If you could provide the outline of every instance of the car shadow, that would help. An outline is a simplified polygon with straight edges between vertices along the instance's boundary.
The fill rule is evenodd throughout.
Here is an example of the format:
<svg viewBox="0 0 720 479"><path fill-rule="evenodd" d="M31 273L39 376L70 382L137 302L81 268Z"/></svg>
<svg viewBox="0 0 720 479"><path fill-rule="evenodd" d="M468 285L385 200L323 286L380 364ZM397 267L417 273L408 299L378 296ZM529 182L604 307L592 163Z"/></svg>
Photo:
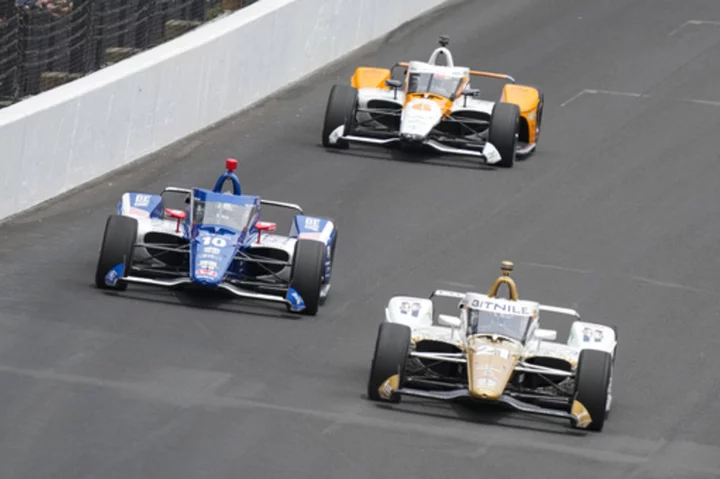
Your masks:
<svg viewBox="0 0 720 479"><path fill-rule="evenodd" d="M538 416L513 410L502 406L486 405L480 406L455 402L447 402L412 398L411 400L405 399L400 404L380 403L375 403L377 408L404 414L435 418L473 424L495 426L505 428L566 436L584 437L591 433L586 430L572 429L567 422L561 419Z"/></svg>
<svg viewBox="0 0 720 479"><path fill-rule="evenodd" d="M294 320L305 319L312 319L312 317L289 312L283 305L269 302L238 299L222 291L205 291L201 290L189 291L180 289L174 290L168 290L152 288L135 287L124 291L101 291L105 296L176 306L211 312L218 312L267 317L277 319L290 319Z"/></svg>

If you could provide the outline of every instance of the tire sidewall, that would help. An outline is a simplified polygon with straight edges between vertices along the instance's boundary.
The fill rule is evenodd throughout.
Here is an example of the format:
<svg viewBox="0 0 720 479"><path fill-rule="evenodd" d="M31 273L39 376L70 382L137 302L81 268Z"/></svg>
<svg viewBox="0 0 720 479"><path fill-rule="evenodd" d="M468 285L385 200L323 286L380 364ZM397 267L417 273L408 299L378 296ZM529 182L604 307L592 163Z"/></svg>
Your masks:
<svg viewBox="0 0 720 479"><path fill-rule="evenodd" d="M301 314L308 315L315 315L320 305L320 293L323 281L324 260L326 245L319 241L304 239L298 239L295 245L292 267L292 273L290 283L290 287L294 289L302 298L307 308Z"/></svg>
<svg viewBox="0 0 720 479"><path fill-rule="evenodd" d="M329 143L329 137L334 130L341 125L345 126L345 132L348 133L354 124L354 117L357 109L358 95L357 89L349 85L337 84L332 87L327 103L323 125L322 140L323 146L327 148L336 148L345 149L349 147L348 141L341 140L334 144Z"/></svg>
<svg viewBox="0 0 720 479"><path fill-rule="evenodd" d="M517 105L503 102L495 103L492 114L488 137L488 141L493 144L500 154L501 160L495 165L506 168L510 168L514 166L516 158L518 135L518 130L520 122L519 109Z"/></svg>
<svg viewBox="0 0 720 479"><path fill-rule="evenodd" d="M592 431L602 431L607 414L607 408L613 372L613 362L611 353L587 349L581 351L577 368L573 399L581 402L588 411L592 421L588 428Z"/></svg>
<svg viewBox="0 0 720 479"><path fill-rule="evenodd" d="M368 380L367 391L370 400L395 403L400 402L400 395L392 394L389 400L379 396L379 389L386 380L396 374L400 377L398 383L401 388L405 379L405 372L410 346L411 330L408 326L394 323L382 322L379 327Z"/></svg>
<svg viewBox="0 0 720 479"><path fill-rule="evenodd" d="M120 215L110 215L107 220L97 261L95 282L97 287L104 289L126 290L128 284L119 280L114 286L110 286L105 283L105 277L112 268L121 263L124 265L124 276L129 273L132 263L132 257L137 238L138 224L136 219Z"/></svg>

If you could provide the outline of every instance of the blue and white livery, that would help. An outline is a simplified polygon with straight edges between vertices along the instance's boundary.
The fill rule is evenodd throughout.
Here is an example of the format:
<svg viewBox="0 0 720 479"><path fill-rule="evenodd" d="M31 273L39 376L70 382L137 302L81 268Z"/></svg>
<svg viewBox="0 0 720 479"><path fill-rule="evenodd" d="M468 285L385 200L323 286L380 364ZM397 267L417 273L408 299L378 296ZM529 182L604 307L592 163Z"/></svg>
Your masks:
<svg viewBox="0 0 720 479"><path fill-rule="evenodd" d="M239 180L234 172L238 162L229 158L226 162L227 171L221 175L213 189L168 187L160 194L130 192L123 194L116 215L111 215L107 222L96 273L96 286L105 289L125 289L130 282L171 288L186 286L222 289L237 297L282 303L291 311L314 316L329 294L338 227L330 219L305 215L301 207L295 204L265 200L258 196L243 194ZM295 210L299 213L293 219L289 236L276 234L276 223L262 221L261 216L265 207L277 207ZM182 195L186 206L182 209L166 208L168 195Z"/></svg>

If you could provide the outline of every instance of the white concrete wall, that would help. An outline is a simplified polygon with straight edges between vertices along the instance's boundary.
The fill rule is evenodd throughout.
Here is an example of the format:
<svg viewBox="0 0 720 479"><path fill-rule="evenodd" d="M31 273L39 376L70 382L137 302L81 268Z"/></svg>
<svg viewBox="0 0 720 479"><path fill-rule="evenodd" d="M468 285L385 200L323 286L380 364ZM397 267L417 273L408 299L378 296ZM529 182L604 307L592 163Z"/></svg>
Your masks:
<svg viewBox="0 0 720 479"><path fill-rule="evenodd" d="M76 81L0 110L0 219L13 215L149 154L231 115L361 46L384 35L409 20L441 4L447 0L262 0L227 17L204 26L179 38Z"/></svg>

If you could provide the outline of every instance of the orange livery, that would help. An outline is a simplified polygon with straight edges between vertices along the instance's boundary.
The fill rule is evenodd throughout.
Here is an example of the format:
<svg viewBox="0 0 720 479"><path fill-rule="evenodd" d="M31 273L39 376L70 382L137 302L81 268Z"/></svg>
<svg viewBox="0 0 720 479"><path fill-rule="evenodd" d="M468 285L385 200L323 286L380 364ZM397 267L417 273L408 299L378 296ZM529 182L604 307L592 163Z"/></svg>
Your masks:
<svg viewBox="0 0 720 479"><path fill-rule="evenodd" d="M357 68L348 84L335 84L330 93L323 125L322 140L324 147L344 149L353 143L390 147L420 147L444 154L459 155L478 160L482 163L503 167L512 167L517 157L529 156L535 151L541 128L544 101L542 92L533 87L520 85L509 75L472 70L467 67L455 65L447 37L443 36L427 62L415 61L398 63L391 69L368 67ZM472 78L490 78L506 82L498 101L486 99L471 84Z"/></svg>

